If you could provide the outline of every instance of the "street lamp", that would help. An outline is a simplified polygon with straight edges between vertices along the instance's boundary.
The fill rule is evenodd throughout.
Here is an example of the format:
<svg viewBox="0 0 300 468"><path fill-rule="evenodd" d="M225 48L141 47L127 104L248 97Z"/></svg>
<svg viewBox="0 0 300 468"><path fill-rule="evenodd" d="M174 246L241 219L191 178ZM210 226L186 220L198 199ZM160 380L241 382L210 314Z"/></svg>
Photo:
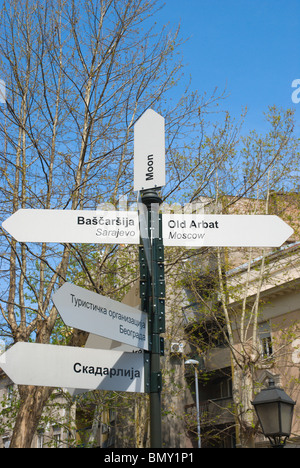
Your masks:
<svg viewBox="0 0 300 468"><path fill-rule="evenodd" d="M255 409L264 434L269 440L273 448L285 447L286 439L290 436L294 406L297 403L291 399L281 388L275 386L274 381L270 379L268 388L262 389L260 393L256 395L252 403Z"/></svg>
<svg viewBox="0 0 300 468"><path fill-rule="evenodd" d="M198 444L198 448L201 448L201 443L200 424L200 418L199 401L199 397L198 380L197 367L194 368L195 372L195 381L196 399L197 419L197 424ZM198 366L199 364L200 363L196 360L192 359L187 359L189 360L185 361L185 365L191 365Z"/></svg>

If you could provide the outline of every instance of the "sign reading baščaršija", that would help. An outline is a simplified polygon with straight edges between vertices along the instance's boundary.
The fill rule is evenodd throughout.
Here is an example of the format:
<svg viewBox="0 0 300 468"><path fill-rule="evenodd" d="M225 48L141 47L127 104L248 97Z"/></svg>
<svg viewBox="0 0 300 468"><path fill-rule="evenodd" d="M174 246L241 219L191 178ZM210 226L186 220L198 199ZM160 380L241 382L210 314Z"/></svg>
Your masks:
<svg viewBox="0 0 300 468"><path fill-rule="evenodd" d="M101 211L79 210L66 210L20 209L2 223L3 228L7 230L17 241L22 242L77 243L97 243L104 244L108 243L119 244L139 244L139 228L138 213L131 211Z"/></svg>

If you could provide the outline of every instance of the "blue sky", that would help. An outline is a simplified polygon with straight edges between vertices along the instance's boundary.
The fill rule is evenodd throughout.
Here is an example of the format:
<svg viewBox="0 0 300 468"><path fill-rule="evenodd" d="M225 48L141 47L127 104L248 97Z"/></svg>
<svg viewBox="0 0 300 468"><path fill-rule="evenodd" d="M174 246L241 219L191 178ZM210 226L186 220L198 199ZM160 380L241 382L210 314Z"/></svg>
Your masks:
<svg viewBox="0 0 300 468"><path fill-rule="evenodd" d="M238 118L243 107L247 106L248 112L246 128L264 132L263 114L270 105L296 109L297 133L300 134L300 103L296 104L292 102L292 93L296 89L291 87L293 80L300 79L300 0L165 0L165 7L158 13L157 20L160 25L169 22L172 27L181 22L181 37L190 37L182 49L186 81L192 76L192 86L200 92L212 92L216 86L221 90L226 89L229 96L223 105L233 115Z"/></svg>

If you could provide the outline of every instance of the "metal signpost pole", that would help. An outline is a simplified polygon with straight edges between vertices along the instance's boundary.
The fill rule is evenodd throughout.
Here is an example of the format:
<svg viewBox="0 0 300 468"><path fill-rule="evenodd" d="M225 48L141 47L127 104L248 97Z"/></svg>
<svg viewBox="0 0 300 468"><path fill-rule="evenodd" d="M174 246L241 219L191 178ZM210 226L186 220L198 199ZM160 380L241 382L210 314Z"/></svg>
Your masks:
<svg viewBox="0 0 300 468"><path fill-rule="evenodd" d="M165 331L165 298L164 261L164 250L162 236L162 221L158 211L161 200L156 191L157 190L145 190L142 194L142 202L147 208L149 216L148 227L149 236L151 240L151 275L144 250L141 246L140 254L141 266L141 291L143 310L148 312L149 316L149 335L150 357L150 438L151 448L161 448L162 444L161 413L161 401L162 379L160 364L160 357L163 353L163 339L159 335Z"/></svg>

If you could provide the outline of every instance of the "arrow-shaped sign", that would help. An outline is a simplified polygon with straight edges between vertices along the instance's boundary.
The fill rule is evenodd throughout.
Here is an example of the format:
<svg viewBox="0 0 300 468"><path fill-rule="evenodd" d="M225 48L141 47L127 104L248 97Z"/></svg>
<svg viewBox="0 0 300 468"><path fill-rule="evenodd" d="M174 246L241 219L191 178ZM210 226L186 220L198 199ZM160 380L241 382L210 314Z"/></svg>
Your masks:
<svg viewBox="0 0 300 468"><path fill-rule="evenodd" d="M7 351L0 356L0 365L13 382L20 385L28 385L73 388L94 390L95 389L134 392L145 392L144 363L144 353L129 353L62 346L49 345L33 343L18 342Z"/></svg>
<svg viewBox="0 0 300 468"><path fill-rule="evenodd" d="M139 236L138 213L126 211L99 211L77 210L42 210L20 209L2 223L3 228L7 230L17 241L22 242L87 243L139 244Z"/></svg>
<svg viewBox="0 0 300 468"><path fill-rule="evenodd" d="M66 325L85 331L127 344L133 347L141 349L148 350L148 318L146 313L132 307L77 286L70 283L66 283L51 297L54 303Z"/></svg>
<svg viewBox="0 0 300 468"><path fill-rule="evenodd" d="M165 139L164 118L153 110L149 108L139 119L134 126L134 190L137 191L157 187L161 187L165 185Z"/></svg>
<svg viewBox="0 0 300 468"><path fill-rule="evenodd" d="M102 337L93 333L90 333L85 344L85 348L102 349L131 352L142 352L142 349L137 350L136 346L133 346L129 344L125 344L122 342L112 339ZM137 280L132 287L122 299L122 304L125 304L136 311L140 310L141 303L140 294L140 284ZM148 325L146 323L146 328ZM1 347L1 340L0 345Z"/></svg>
<svg viewBox="0 0 300 468"><path fill-rule="evenodd" d="M271 215L212 215L192 214L163 214L163 241L165 246L174 246L197 247L207 246L244 247L277 247L282 245L293 233L293 229L277 216Z"/></svg>

